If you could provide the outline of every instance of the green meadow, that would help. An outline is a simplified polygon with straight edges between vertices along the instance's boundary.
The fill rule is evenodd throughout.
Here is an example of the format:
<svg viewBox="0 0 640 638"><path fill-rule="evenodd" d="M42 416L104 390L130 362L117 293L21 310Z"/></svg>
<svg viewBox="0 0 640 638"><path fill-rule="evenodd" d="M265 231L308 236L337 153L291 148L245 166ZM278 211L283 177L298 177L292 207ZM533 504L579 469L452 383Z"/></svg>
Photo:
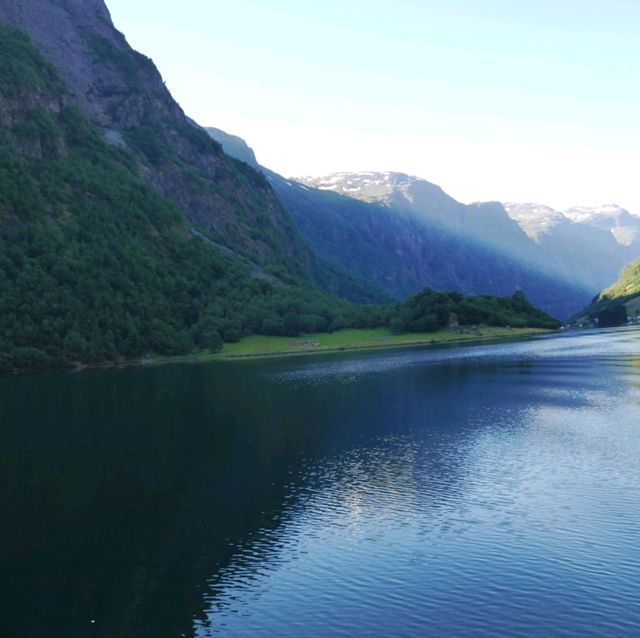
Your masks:
<svg viewBox="0 0 640 638"><path fill-rule="evenodd" d="M304 335L299 337L289 337L256 335L246 337L235 343L226 343L220 352L212 354L203 354L198 357L221 359L232 359L248 357L287 355L334 351L368 349L461 343L512 337L519 337L549 332L549 330L530 328L486 327L480 327L476 329L466 329L460 332L447 329L425 333L410 333L394 334L389 328L361 329L345 329L330 333L320 333Z"/></svg>

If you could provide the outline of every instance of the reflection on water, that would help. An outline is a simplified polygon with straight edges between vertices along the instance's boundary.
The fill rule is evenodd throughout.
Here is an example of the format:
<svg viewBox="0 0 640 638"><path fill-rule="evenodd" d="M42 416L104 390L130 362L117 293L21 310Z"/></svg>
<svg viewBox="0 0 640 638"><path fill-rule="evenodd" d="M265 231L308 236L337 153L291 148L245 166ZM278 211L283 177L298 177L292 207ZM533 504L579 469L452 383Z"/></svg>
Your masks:
<svg viewBox="0 0 640 638"><path fill-rule="evenodd" d="M640 331L622 330L555 337L478 348L428 349L226 364L182 366L2 380L0 384L0 503L6 515L0 533L0 635L135 636L637 636L640 624L638 535L640 531Z"/></svg>

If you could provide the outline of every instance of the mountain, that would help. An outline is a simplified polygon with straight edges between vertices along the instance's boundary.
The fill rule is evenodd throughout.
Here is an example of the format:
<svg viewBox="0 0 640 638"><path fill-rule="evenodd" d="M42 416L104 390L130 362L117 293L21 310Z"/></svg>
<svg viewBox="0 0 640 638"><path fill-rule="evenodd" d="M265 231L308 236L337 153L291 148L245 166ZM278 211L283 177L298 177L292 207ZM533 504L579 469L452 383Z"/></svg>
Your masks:
<svg viewBox="0 0 640 638"><path fill-rule="evenodd" d="M363 172L359 173L338 173L323 177L303 177L296 180L307 187L342 195L369 204L378 204L406 220L417 220L435 232L444 232L463 240L475 250L483 247L493 254L492 259L514 260L526 271L554 280L556 288L565 286L580 291L578 297L585 298L617 278L621 270L629 260L640 255L640 218L617 206L606 206L595 208L575 208L563 213L542 205L492 202L463 205L449 196L440 188L420 178L400 173ZM537 295L534 282L531 293L533 300L562 317L563 309L556 302ZM573 303L579 299L569 292ZM304 236L310 236L301 225Z"/></svg>
<svg viewBox="0 0 640 638"><path fill-rule="evenodd" d="M537 243L555 227L568 221L566 217L561 213L545 205L530 203L505 203L504 206L507 213L521 228L530 239Z"/></svg>
<svg viewBox="0 0 640 638"><path fill-rule="evenodd" d="M0 5L0 22L11 25L27 33L42 55L54 67L68 94L65 102L78 106L89 119L100 128L106 141L117 146L127 146L136 156L144 179L157 191L175 201L190 222L209 231L220 243L250 255L264 263L293 265L309 259L288 217L282 210L265 181L228 158L202 130L193 126L170 94L151 60L131 49L123 35L113 27L107 8L102 0L32 0L28 3L1 0ZM256 226L261 228L260 237L250 232Z"/></svg>
<svg viewBox="0 0 640 638"><path fill-rule="evenodd" d="M318 178L302 178L298 180L308 186L339 193L363 201L380 203L404 215L412 215L427 224L441 228L525 264L533 270L584 289L592 294L617 277L622 267L634 256L640 253L640 246L622 245L615 233L630 235L633 218L625 211L619 212L616 219L612 214L610 223L603 223L602 211L594 212L588 224L584 218L578 223L565 214L538 204L522 204L478 203L465 206L447 195L438 187L420 178L400 173L340 173ZM617 223L616 230L611 233L611 227Z"/></svg>
<svg viewBox="0 0 640 638"><path fill-rule="evenodd" d="M618 244L629 248L640 255L640 216L635 215L615 204L610 204L596 207L575 207L564 211L564 215L576 223L583 224L608 231L612 234Z"/></svg>
<svg viewBox="0 0 640 638"><path fill-rule="evenodd" d="M399 307L356 305L322 292L317 286L359 301L384 301L389 298L352 273L312 251L274 191L273 179L254 169L255 157L237 138L227 136L223 141L247 162L232 158L201 128L187 118L166 89L152 61L133 51L113 25L105 5L99 0L18 3L0 0L0 372L132 359L149 353L170 355L215 348L248 334L294 335L349 326L386 326ZM501 301L490 298L466 301L461 295L448 300L426 294L432 309L452 307L503 325L531 320L549 325L554 321L514 298Z"/></svg>
<svg viewBox="0 0 640 638"><path fill-rule="evenodd" d="M296 181L317 189L331 191L368 202L383 203L400 211L429 217L432 220L443 224L456 223L461 211L460 204L444 192L441 188L422 179L401 173L389 172L382 173L374 172L347 173L342 172L323 177L308 177L296 178Z"/></svg>
<svg viewBox="0 0 640 638"><path fill-rule="evenodd" d="M267 179L244 163L231 158L201 129L191 124L168 93L152 62L128 48L123 36L114 29L102 1L19 2L0 0L0 370L30 369L127 359L151 353L176 354L199 348L215 349L248 333L295 334L304 330L325 330L353 324L361 309L321 292L315 284L341 290L346 295L386 299L367 284L316 257L276 197Z"/></svg>
<svg viewBox="0 0 640 638"><path fill-rule="evenodd" d="M399 296L411 293L426 285L439 289L456 289L468 294L480 293L509 294L519 288L524 289L534 302L556 316L568 317L585 303L599 286L560 266L552 267L516 221L510 218L502 204L495 202L465 206L425 180L398 173L340 173L322 178L302 178L298 181L284 179L266 171L276 191L295 219L304 236L324 255L374 282L388 291Z"/></svg>
<svg viewBox="0 0 640 638"><path fill-rule="evenodd" d="M261 170L253 150L243 139L237 136L229 134L217 128L211 127L205 127L205 131L214 139L221 144L223 149L226 154L243 162L255 169L259 171Z"/></svg>
<svg viewBox="0 0 640 638"><path fill-rule="evenodd" d="M384 299L380 292L316 257L299 233L262 174L231 158L207 133L188 118L170 94L152 60L130 48L125 38L113 25L107 8L102 0L32 0L28 3L0 0L0 24L10 25L27 34L45 60L51 65L64 87L64 105L75 105L99 129L105 143L134 154L139 176L156 191L176 203L189 224L229 254L250 261L278 278L292 272L312 281L323 289L360 301L374 301Z"/></svg>
<svg viewBox="0 0 640 638"><path fill-rule="evenodd" d="M628 264L624 269L618 280L595 296L592 303L575 316L572 322L578 325L595 325L602 327L625 325L630 320L636 323L640 322L640 259L636 259Z"/></svg>
<svg viewBox="0 0 640 638"><path fill-rule="evenodd" d="M522 229L535 245L536 257L541 268L565 280L574 280L592 292L599 290L618 277L621 270L628 261L636 255L633 247L622 246L608 229L592 224L574 220L561 212L540 204L522 203L506 203L505 208L510 217L519 224Z"/></svg>
<svg viewBox="0 0 640 638"><path fill-rule="evenodd" d="M510 296L516 289L524 289L534 302L556 316L568 317L585 305L597 289L566 281L556 282L555 273L541 274L540 260L536 258L534 245L517 223L509 217L502 204L494 203L465 206L425 180L398 173L339 173L323 178L287 179L268 169L261 167L281 201L293 217L303 235L320 255L369 281L399 299L429 286L441 290L457 290L467 294L485 293ZM230 153L244 158L255 166L255 154L241 138L210 127L207 131Z"/></svg>
<svg viewBox="0 0 640 638"><path fill-rule="evenodd" d="M446 225L429 224L419 217L380 203L369 203L326 190L319 190L265 171L279 197L291 213L302 233L321 254L398 297L414 293L427 286L440 290L456 290L466 294L480 294L511 295L515 290L523 289L534 303L556 316L567 317L585 303L592 295L568 284L559 284L551 278L542 276L520 261L468 236L454 231Z"/></svg>
<svg viewBox="0 0 640 638"><path fill-rule="evenodd" d="M246 334L288 335L362 325L385 325L385 310L357 306L325 293L363 302L384 302L388 297L358 275L367 275L314 252L273 190L284 186L251 166L256 158L235 138L223 140L247 161L231 158L209 134L187 117L170 95L151 60L132 50L113 24L102 0L33 0L28 3L0 0L0 370L6 371L130 359L150 353L176 354L204 348L215 349Z"/></svg>
<svg viewBox="0 0 640 638"><path fill-rule="evenodd" d="M510 250L517 253L520 259L525 256L529 242L517 223L511 220L502 205L496 202L466 206L448 195L439 187L421 178L395 172L377 173L364 172L360 173L337 173L327 177L313 178L304 177L295 179L306 186L337 193L370 203L380 204L407 217L412 217L428 225L442 229L481 245L486 245L499 252L507 254Z"/></svg>
<svg viewBox="0 0 640 638"><path fill-rule="evenodd" d="M578 232L582 229L587 228L597 229L604 232L591 235L595 237L600 236L600 242L608 241L604 237L610 234L617 245L626 248L631 252L640 252L640 217L633 215L628 211L616 205L607 205L592 207L576 207L561 211L543 205L532 203L506 203L505 207L509 215L518 222L526 233L535 241L539 241L541 236L552 233L557 226L563 225L568 227L567 222L571 224L571 228ZM624 255L626 250L618 248L618 255Z"/></svg>

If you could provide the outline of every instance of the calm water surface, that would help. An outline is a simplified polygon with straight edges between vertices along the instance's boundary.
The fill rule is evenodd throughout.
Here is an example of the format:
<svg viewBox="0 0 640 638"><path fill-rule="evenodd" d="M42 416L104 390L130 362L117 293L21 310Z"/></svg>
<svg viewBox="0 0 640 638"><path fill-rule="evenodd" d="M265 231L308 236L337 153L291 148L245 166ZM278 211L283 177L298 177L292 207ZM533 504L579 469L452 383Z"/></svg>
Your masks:
<svg viewBox="0 0 640 638"><path fill-rule="evenodd" d="M298 636L535 637L640 637L640 330L624 330L539 338L524 342L453 349L401 351L223 364L189 365L3 379L0 386L0 635L19 637L287 637Z"/></svg>

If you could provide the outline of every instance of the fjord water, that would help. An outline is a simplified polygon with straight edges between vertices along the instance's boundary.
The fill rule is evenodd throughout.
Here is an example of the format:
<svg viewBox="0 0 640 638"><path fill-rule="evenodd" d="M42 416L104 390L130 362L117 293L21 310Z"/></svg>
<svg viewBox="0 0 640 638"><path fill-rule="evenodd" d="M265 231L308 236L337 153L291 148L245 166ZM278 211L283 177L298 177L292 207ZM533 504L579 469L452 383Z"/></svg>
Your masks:
<svg viewBox="0 0 640 638"><path fill-rule="evenodd" d="M527 341L449 349L422 349L262 361L169 366L4 379L0 380L0 636L474 636L640 636L640 468L640 330L623 329L536 338Z"/></svg>

